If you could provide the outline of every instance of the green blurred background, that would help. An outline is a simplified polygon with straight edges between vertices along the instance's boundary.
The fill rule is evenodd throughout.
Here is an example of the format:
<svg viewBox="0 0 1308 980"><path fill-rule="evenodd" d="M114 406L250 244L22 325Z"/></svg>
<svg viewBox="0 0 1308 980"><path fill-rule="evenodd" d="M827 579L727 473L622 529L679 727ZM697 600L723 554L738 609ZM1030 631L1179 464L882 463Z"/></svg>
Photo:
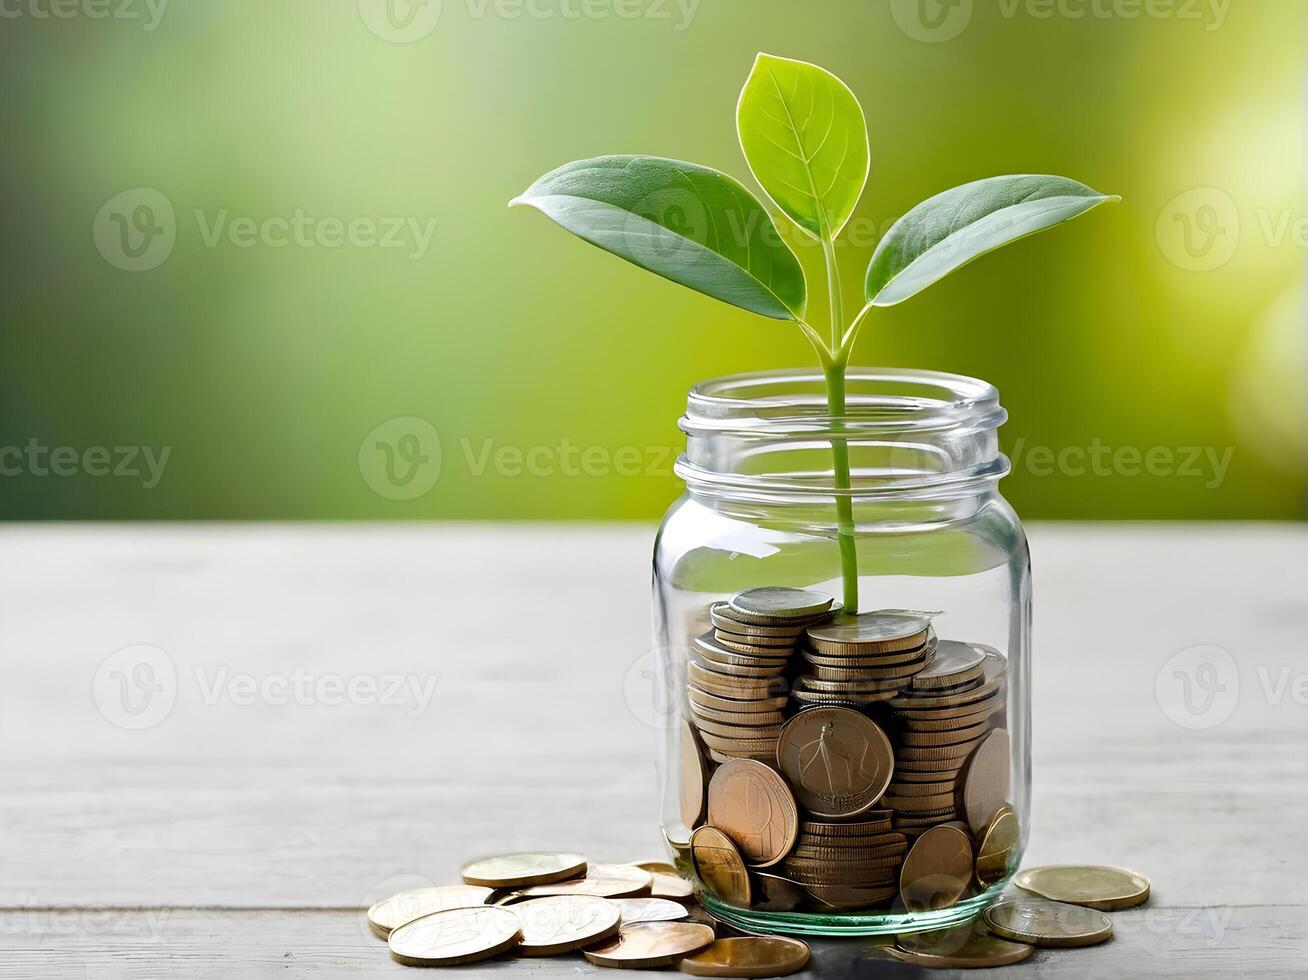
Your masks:
<svg viewBox="0 0 1308 980"><path fill-rule="evenodd" d="M656 518L678 491L670 466L687 386L723 373L810 364L811 353L796 330L719 305L595 250L507 199L560 162L610 152L649 152L701 162L749 178L734 135L735 98L758 49L820 63L843 77L863 101L872 136L872 179L840 257L847 283L859 283L879 232L916 201L954 184L1000 172L1063 172L1125 201L987 258L865 327L856 362L938 368L993 380L1012 416L1001 438L1017 465L1003 489L1025 518L1303 518L1305 505L1303 272L1308 224L1303 192L1305 7L1295 0L887 0L447 0L411 6L404 0L5 0L0 26L4 279L0 333L0 518Z"/></svg>

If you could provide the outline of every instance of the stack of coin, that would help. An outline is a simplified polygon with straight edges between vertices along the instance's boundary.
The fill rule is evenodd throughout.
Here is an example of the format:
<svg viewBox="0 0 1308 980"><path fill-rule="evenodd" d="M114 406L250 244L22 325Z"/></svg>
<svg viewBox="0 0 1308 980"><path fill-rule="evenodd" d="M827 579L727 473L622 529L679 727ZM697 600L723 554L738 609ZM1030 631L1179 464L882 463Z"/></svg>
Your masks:
<svg viewBox="0 0 1308 980"><path fill-rule="evenodd" d="M890 811L878 810L864 813L857 822L803 821L795 847L781 865L782 875L802 886L818 908L841 909L865 908L885 904L895 897L899 869L907 849L907 837L893 831Z"/></svg>
<svg viewBox="0 0 1308 980"><path fill-rule="evenodd" d="M808 671L796 679L792 696L799 707L820 704L868 705L886 701L910 686L913 679L932 659L935 643L929 615L894 610L881 610L862 614L841 616L828 623L808 628L802 656Z"/></svg>
<svg viewBox="0 0 1308 980"><path fill-rule="evenodd" d="M940 640L930 663L912 677L909 686L888 700L895 744L895 775L882 803L894 811L895 829L914 835L936 825L966 818L974 833L982 830L1008 795L1007 743L978 783L985 780L984 797L976 806L987 808L984 814L964 812L963 778L970 759L993 732L1000 730L1005 704L1005 658L993 649L976 644Z"/></svg>
<svg viewBox="0 0 1308 980"><path fill-rule="evenodd" d="M710 607L711 630L695 638L687 669L691 718L712 760L721 763L737 757L763 761L774 759L777 736L783 723L789 685L787 672L797 645L808 626L827 621L833 615L831 597L806 590L786 588L748 589Z"/></svg>

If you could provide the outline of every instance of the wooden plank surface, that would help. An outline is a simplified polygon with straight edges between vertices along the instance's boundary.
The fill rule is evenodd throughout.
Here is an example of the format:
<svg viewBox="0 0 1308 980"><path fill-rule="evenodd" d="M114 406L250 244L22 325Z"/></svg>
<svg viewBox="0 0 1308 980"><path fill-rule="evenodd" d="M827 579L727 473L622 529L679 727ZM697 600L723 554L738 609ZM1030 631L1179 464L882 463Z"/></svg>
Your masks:
<svg viewBox="0 0 1308 980"><path fill-rule="evenodd" d="M646 657L650 528L549 526L61 526L0 528L0 731L5 779L0 807L0 977L328 976L399 970L360 928L358 908L410 882L451 880L466 856L523 847L577 848L602 861L659 855ZM1139 867L1155 880L1148 907L1116 916L1116 940L1094 950L1042 954L1004 976L1295 976L1308 972L1308 847L1301 827L1308 810L1308 713L1303 638L1308 632L1308 528L1285 526L1039 526L1031 532L1036 584L1033 835L1027 862L1092 861ZM1155 684L1179 651L1203 643L1228 650L1239 694L1228 719L1197 730L1178 726L1159 705ZM159 648L164 669L152 677L112 678L114 652L140 643ZM822 944L822 972L878 975L887 968L860 961L866 942ZM592 970L568 958L497 966L496 970L555 976ZM127 715L121 693L164 685L139 715Z"/></svg>

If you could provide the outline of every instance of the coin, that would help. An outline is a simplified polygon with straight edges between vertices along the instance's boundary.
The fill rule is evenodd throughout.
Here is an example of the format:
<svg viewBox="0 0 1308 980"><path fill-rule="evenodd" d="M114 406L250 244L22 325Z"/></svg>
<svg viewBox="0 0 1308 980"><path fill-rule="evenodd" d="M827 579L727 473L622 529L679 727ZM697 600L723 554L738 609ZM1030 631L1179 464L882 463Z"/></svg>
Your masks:
<svg viewBox="0 0 1308 980"><path fill-rule="evenodd" d="M1023 961L1032 955L1035 947L1021 943L1014 943L992 935L980 923L968 923L957 927L915 934L899 935L896 949L907 954L911 963L927 968L982 968L1009 965Z"/></svg>
<svg viewBox="0 0 1308 980"><path fill-rule="evenodd" d="M951 780L928 782L907 782L896 779L888 787L886 797L915 797L936 795L953 792L955 788L955 782Z"/></svg>
<svg viewBox="0 0 1308 980"><path fill-rule="evenodd" d="M578 854L546 852L527 852L488 857L472 862L463 868L462 876L466 884L494 888L515 887L556 882L580 876L587 872L586 858Z"/></svg>
<svg viewBox="0 0 1308 980"><path fill-rule="evenodd" d="M734 712L702 707L692 704L691 712L696 721L705 720L739 725L754 726L781 725L786 719L785 714L780 711L744 712Z"/></svg>
<svg viewBox="0 0 1308 980"><path fill-rule="evenodd" d="M516 953L525 956L546 956L575 950L612 936L619 929L620 911L616 906L602 898L574 895L536 898L514 905L511 910L520 920L522 937Z"/></svg>
<svg viewBox="0 0 1308 980"><path fill-rule="evenodd" d="M909 796L904 797L894 796L888 794L883 798L883 802L894 809L898 813L911 813L915 811L928 811L946 809L953 810L954 794L952 788L947 792L935 795Z"/></svg>
<svg viewBox="0 0 1308 980"><path fill-rule="evenodd" d="M730 712L747 713L765 710L779 710L787 707L788 699L785 694L761 698L747 699L703 691L691 684L688 688L688 698L695 706Z"/></svg>
<svg viewBox="0 0 1308 980"><path fill-rule="evenodd" d="M856 707L882 702L893 696L894 690L878 693L865 693L853 694L846 692L823 692L809 690L799 684L807 678L797 678L796 686L792 693L793 699L803 705L842 707Z"/></svg>
<svg viewBox="0 0 1308 980"><path fill-rule="evenodd" d="M703 739L710 748L729 753L734 752L751 756L776 750L776 738L749 739L745 738L740 739L715 735L708 733L701 733Z"/></svg>
<svg viewBox="0 0 1308 980"><path fill-rule="evenodd" d="M818 707L802 711L787 722L777 740L777 758L779 767L790 783L800 804L813 815L821 817L845 817L857 815L873 806L889 784L894 764L892 747L884 732L866 716L852 709L840 707Z"/></svg>
<svg viewBox="0 0 1308 980"><path fill-rule="evenodd" d="M710 781L708 797L708 819L710 824L727 834L736 845L743 858L754 867L766 867L776 863L793 847L798 831L799 814L794 795L779 774L764 763L746 759L738 759L723 765L715 771Z"/></svg>
<svg viewBox="0 0 1308 980"><path fill-rule="evenodd" d="M715 641L728 649L741 650L747 653L757 653L761 656L773 656L788 657L793 653L797 640L788 637L780 636L745 634L736 633L716 627L712 635Z"/></svg>
<svg viewBox="0 0 1308 980"><path fill-rule="evenodd" d="M1082 906L1056 902L1019 899L1002 901L984 910L984 921L991 931L1003 938L1040 947L1065 948L1093 945L1109 939L1112 934L1112 922L1099 911Z"/></svg>
<svg viewBox="0 0 1308 980"><path fill-rule="evenodd" d="M918 691L906 692L902 699L904 704L924 708L955 706L979 700L995 692L1002 684L1006 673L1007 659L995 649L979 644L969 644L981 651L984 657L982 678L971 686L959 691L938 693L930 691Z"/></svg>
<svg viewBox="0 0 1308 980"><path fill-rule="evenodd" d="M920 690L954 687L979 680L984 674L985 654L971 644L950 640L939 640L931 664L914 676L913 687Z"/></svg>
<svg viewBox="0 0 1308 980"><path fill-rule="evenodd" d="M737 663L720 662L696 656L690 662L714 674L723 675L728 681L735 683L737 678L765 681L767 679L776 677L785 671L787 665L785 660L776 660L765 663L757 661L747 661L743 664Z"/></svg>
<svg viewBox="0 0 1308 980"><path fill-rule="evenodd" d="M846 653L896 652L925 643L931 619L919 615L874 611L855 615L843 615L826 624L808 628L808 643L816 652L830 655L838 655Z"/></svg>
<svg viewBox="0 0 1308 980"><path fill-rule="evenodd" d="M839 910L850 910L875 907L893 899L897 893L895 887L865 887L846 885L808 885L805 889L808 894L823 905Z"/></svg>
<svg viewBox="0 0 1308 980"><path fill-rule="evenodd" d="M389 934L388 943L392 958L403 965L416 966L444 966L473 962L500 954L518 945L521 937L521 927L518 917L507 909L486 905L445 910L429 914L397 927Z"/></svg>
<svg viewBox="0 0 1308 980"><path fill-rule="evenodd" d="M1145 902L1150 894L1150 882L1145 876L1127 869L1099 866L1047 866L1022 870L1014 879L1014 884L1025 890L1055 901L1083 906L1102 911L1109 911L1137 906Z"/></svg>
<svg viewBox="0 0 1308 980"><path fill-rule="evenodd" d="M900 898L911 913L944 908L954 904L965 892L973 876L973 852L969 837L961 825L944 824L931 828L920 836L909 851L900 874Z"/></svg>
<svg viewBox="0 0 1308 980"><path fill-rule="evenodd" d="M774 760L775 750L775 744L770 742L768 748L751 751L736 750L724 751L716 749L709 749L708 756L713 762L724 764L737 758L746 758L769 763Z"/></svg>
<svg viewBox="0 0 1308 980"><path fill-rule="evenodd" d="M763 657L747 652L723 652L719 650L711 650L697 649L695 658L705 663L705 667L714 663L726 666L739 666L785 670L789 664L788 659L779 657Z"/></svg>
<svg viewBox="0 0 1308 980"><path fill-rule="evenodd" d="M1003 729L996 729L987 736L975 750L967 762L961 796L962 807L969 825L974 833L982 832L991 818L1009 796L1011 763L1008 732Z"/></svg>
<svg viewBox="0 0 1308 980"><path fill-rule="evenodd" d="M713 694L741 699L772 697L784 692L787 686L784 678L778 677L752 678L732 676L710 670L701 663L691 659L686 664L688 676L697 686Z"/></svg>
<svg viewBox="0 0 1308 980"><path fill-rule="evenodd" d="M698 825L704 814L706 782L705 765L697 737L689 724L683 723L681 733L680 800L680 810L682 821L686 827L692 829Z"/></svg>
<svg viewBox="0 0 1308 980"><path fill-rule="evenodd" d="M701 732L722 737L742 739L774 739L779 735L781 724L762 726L722 723L700 719L696 719L696 724Z"/></svg>
<svg viewBox="0 0 1308 980"><path fill-rule="evenodd" d="M812 591L786 587L761 587L738 592L729 599L728 604L734 616L745 620L765 623L770 620L786 620L804 619L820 615L829 611L833 603L833 598Z"/></svg>
<svg viewBox="0 0 1308 980"><path fill-rule="evenodd" d="M686 918L689 912L686 906L679 902L663 898L648 897L646 898L617 898L605 900L619 909L622 924L626 925L643 921L673 921Z"/></svg>
<svg viewBox="0 0 1308 980"><path fill-rule="evenodd" d="M519 890L519 896L530 898L546 896L567 895L589 896L605 898L637 895L650 889L653 876L648 872L627 864L592 864L588 868L584 877L565 881L530 886Z"/></svg>
<svg viewBox="0 0 1308 980"><path fill-rule="evenodd" d="M929 641L909 649L887 653L871 653L834 655L822 654L807 648L801 649L800 654L806 661L818 666L849 669L902 667L923 662L928 659L935 644Z"/></svg>
<svg viewBox="0 0 1308 980"><path fill-rule="evenodd" d="M379 939L386 940L392 930L415 919L438 911L484 904L492 893L492 889L480 886L453 885L424 888L399 893L376 903L366 912L370 929Z"/></svg>
<svg viewBox="0 0 1308 980"><path fill-rule="evenodd" d="M888 809L864 811L861 821L853 822L831 822L806 820L801 823L801 834L811 834L823 836L856 836L875 833L884 830L888 830L892 814Z"/></svg>
<svg viewBox="0 0 1308 980"><path fill-rule="evenodd" d="M958 729L938 731L924 731L905 730L897 733L896 740L898 745L906 747L922 747L952 745L969 742L984 736L990 728L987 720Z"/></svg>
<svg viewBox="0 0 1308 980"><path fill-rule="evenodd" d="M1021 831L1016 813L1007 803L995 812L978 841L975 866L975 880L979 887L985 888L1001 880L1008 871Z"/></svg>
<svg viewBox="0 0 1308 980"><path fill-rule="evenodd" d="M741 907L750 906L751 891L750 880L743 859L731 839L721 830L706 824L695 831L691 839L691 852L696 874L708 890L724 902Z"/></svg>
<svg viewBox="0 0 1308 980"><path fill-rule="evenodd" d="M752 875L753 885L753 908L758 910L788 912L797 908L804 900L804 892L800 885L784 877L760 872Z"/></svg>
<svg viewBox="0 0 1308 980"><path fill-rule="evenodd" d="M770 625L746 622L742 619L735 618L727 602L716 602L710 608L710 620L715 629L738 635L766 637L772 639L789 640L793 646L804 635L807 627L799 624L785 625Z"/></svg>
<svg viewBox="0 0 1308 980"><path fill-rule="evenodd" d="M734 936L719 939L705 949L681 960L678 967L681 971L692 975L710 977L752 978L785 976L803 969L810 959L809 945L799 940L775 936Z"/></svg>
<svg viewBox="0 0 1308 980"><path fill-rule="evenodd" d="M622 926L615 941L597 948L584 951L585 958L594 965L621 968L650 968L667 965L680 958L700 950L714 942L716 933L712 927L694 922L648 921Z"/></svg>
<svg viewBox="0 0 1308 980"><path fill-rule="evenodd" d="M983 738L975 738L970 741L952 745L920 747L914 746L900 747L896 754L896 760L906 762L936 762L955 761L961 763L981 742Z"/></svg>

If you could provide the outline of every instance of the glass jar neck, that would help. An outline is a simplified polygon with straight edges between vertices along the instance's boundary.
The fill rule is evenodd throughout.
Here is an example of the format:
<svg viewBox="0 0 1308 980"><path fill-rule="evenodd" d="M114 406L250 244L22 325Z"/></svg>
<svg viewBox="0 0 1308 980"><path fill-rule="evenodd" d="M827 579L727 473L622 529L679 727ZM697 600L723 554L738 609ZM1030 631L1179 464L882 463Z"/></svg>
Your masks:
<svg viewBox="0 0 1308 980"><path fill-rule="evenodd" d="M847 496L858 510L906 508L915 512L974 510L980 499L991 494L1010 466L998 446L997 429L1008 417L992 384L960 375L896 368L849 368L846 374L845 409L839 416L829 411L825 377L816 369L751 373L714 379L692 387L680 426L688 440L675 468L693 498L740 507L815 507ZM841 445L848 450L848 481L835 463Z"/></svg>

